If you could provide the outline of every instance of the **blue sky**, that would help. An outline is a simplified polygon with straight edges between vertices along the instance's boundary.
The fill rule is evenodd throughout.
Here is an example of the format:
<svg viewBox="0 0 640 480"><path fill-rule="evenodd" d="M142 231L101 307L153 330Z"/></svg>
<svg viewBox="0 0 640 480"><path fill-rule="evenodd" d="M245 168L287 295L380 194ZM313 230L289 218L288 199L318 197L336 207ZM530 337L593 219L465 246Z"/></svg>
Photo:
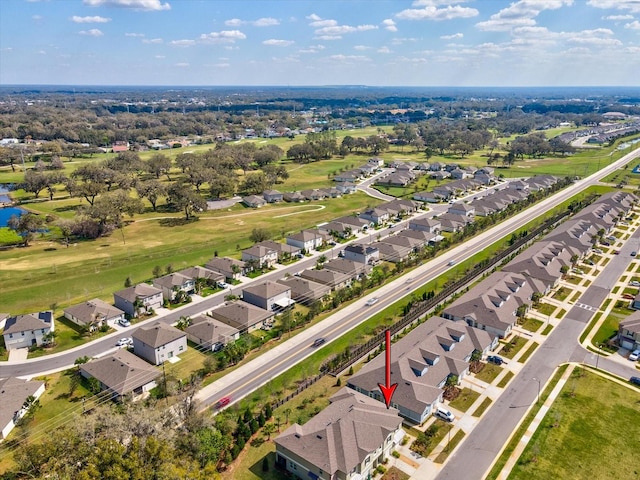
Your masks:
<svg viewBox="0 0 640 480"><path fill-rule="evenodd" d="M471 86L640 85L640 0L316 0L0 0L0 84L153 85L293 85Z"/></svg>

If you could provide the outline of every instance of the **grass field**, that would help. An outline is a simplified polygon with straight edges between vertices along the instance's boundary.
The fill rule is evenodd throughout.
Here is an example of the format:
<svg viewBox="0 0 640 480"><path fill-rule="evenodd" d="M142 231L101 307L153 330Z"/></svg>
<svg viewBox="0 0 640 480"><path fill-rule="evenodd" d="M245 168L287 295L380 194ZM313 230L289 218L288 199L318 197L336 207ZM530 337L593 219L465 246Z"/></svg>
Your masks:
<svg viewBox="0 0 640 480"><path fill-rule="evenodd" d="M451 407L463 412L466 412L477 399L480 395L480 393L465 387L461 391L459 395L453 400L449 404Z"/></svg>
<svg viewBox="0 0 640 480"><path fill-rule="evenodd" d="M634 439L640 438L640 423L638 419L638 404L640 392L636 389L621 385L587 371L581 377L579 368L572 376L546 415L508 478L513 479L538 479L561 478L604 480L615 478L635 479L640 478L638 463L630 460L637 457L637 443Z"/></svg>

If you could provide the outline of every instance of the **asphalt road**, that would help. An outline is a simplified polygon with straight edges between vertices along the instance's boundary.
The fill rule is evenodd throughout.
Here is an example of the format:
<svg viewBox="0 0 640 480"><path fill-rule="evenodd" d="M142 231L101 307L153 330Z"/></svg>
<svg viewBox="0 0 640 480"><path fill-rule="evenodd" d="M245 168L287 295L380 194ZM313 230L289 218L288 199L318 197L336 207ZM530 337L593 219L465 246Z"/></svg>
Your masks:
<svg viewBox="0 0 640 480"><path fill-rule="evenodd" d="M637 248L640 237L639 228L600 273L594 282L575 303L562 321L554 328L545 341L528 360L525 366L512 380L507 389L486 413L445 465L436 478L441 479L470 480L484 478L488 471L531 404L536 401L539 384L538 379L542 389L559 365L568 362L579 362L594 365L596 361L595 355L582 347L579 343L579 337L588 323L608 296L612 287L624 272L633 258L630 253ZM638 374L631 361L629 367L600 356L597 360L599 368L624 378ZM595 310L587 309L577 304L593 306Z"/></svg>

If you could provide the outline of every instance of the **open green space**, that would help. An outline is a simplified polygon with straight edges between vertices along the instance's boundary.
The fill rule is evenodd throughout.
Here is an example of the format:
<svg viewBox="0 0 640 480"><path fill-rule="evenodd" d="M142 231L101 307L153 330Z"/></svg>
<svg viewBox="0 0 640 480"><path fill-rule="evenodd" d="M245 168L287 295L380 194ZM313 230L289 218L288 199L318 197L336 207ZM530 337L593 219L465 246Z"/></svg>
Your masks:
<svg viewBox="0 0 640 480"><path fill-rule="evenodd" d="M517 354L524 346L527 342L527 340L519 335L515 335L508 341L501 341L502 348L499 352L500 355L504 357L509 359L513 359Z"/></svg>
<svg viewBox="0 0 640 480"><path fill-rule="evenodd" d="M490 363L485 363L483 368L479 373L475 374L475 377L484 382L491 384L499 374L503 371L503 367Z"/></svg>
<svg viewBox="0 0 640 480"><path fill-rule="evenodd" d="M552 299L553 298L560 301L564 301L572 291L572 290L566 287L561 287L552 295ZM580 280L579 278L578 281Z"/></svg>
<svg viewBox="0 0 640 480"><path fill-rule="evenodd" d="M606 346L607 342L613 337L617 334L619 323L624 317L618 316L620 315L611 314L606 316L606 317L598 329L595 333L591 340L594 345L599 345Z"/></svg>
<svg viewBox="0 0 640 480"><path fill-rule="evenodd" d="M640 438L640 423L638 419L638 391L611 381L589 371L576 369L543 419L508 478L517 479L579 478L599 480L615 478L640 479L640 470L635 462L629 460L636 458L637 451L635 439Z"/></svg>
<svg viewBox="0 0 640 480"><path fill-rule="evenodd" d="M554 305L542 302L538 302L540 303L535 307L536 309L540 314L549 316L554 313L557 307Z"/></svg>

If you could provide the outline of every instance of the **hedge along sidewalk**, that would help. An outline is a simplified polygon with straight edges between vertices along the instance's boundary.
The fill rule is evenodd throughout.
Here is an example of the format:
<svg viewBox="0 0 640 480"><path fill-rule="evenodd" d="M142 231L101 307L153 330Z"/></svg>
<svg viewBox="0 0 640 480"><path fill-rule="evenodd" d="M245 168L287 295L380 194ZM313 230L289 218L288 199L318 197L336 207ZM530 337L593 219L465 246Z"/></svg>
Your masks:
<svg viewBox="0 0 640 480"><path fill-rule="evenodd" d="M533 435L564 386L576 366L575 364L570 364L557 382L529 425L526 431L519 440L515 448L509 457L505 465L497 477L498 480L507 480L511 471L520 457ZM531 409L537 406L537 402L529 406L529 411L526 412L523 418L526 418ZM546 389L548 385L543 385L542 390ZM510 439L505 444L505 448L511 440ZM496 458L497 461L501 455Z"/></svg>

